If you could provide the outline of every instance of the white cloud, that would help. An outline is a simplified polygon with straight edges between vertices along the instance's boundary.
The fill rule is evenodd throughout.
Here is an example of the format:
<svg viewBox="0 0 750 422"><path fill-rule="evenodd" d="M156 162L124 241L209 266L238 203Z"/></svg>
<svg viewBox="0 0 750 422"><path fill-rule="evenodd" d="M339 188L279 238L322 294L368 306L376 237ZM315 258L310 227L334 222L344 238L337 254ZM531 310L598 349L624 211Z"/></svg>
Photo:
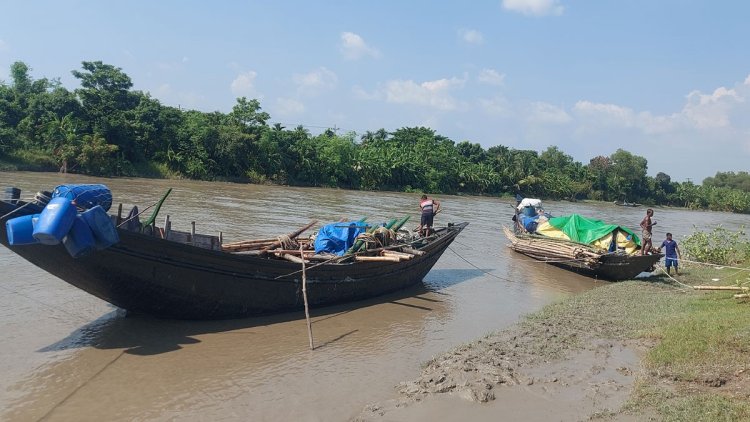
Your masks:
<svg viewBox="0 0 750 422"><path fill-rule="evenodd" d="M588 101L578 101L575 105L573 109L578 118L579 130L589 131L598 128L631 128L640 130L644 133L651 134L666 133L674 130L678 127L680 119L678 115L660 116L655 116L648 112L636 112L629 108L611 104L595 103Z"/></svg>
<svg viewBox="0 0 750 422"><path fill-rule="evenodd" d="M305 74L295 74L292 79L294 83L298 85L299 92L303 94L312 96L317 95L323 92L332 90L336 87L338 80L337 75L325 67L321 67L313 71Z"/></svg>
<svg viewBox="0 0 750 422"><path fill-rule="evenodd" d="M275 108L275 112L281 115L287 116L304 112L306 108L303 103L295 99L278 97L276 101Z"/></svg>
<svg viewBox="0 0 750 422"><path fill-rule="evenodd" d="M476 30L471 30L463 29L459 31L459 35L462 40L470 44L482 44L484 40L483 36L480 32Z"/></svg>
<svg viewBox="0 0 750 422"><path fill-rule="evenodd" d="M442 110L454 110L460 106L457 100L448 93L454 88L463 86L465 81L464 79L451 78L419 83L409 80L392 80L385 83L385 97L387 102L403 104L413 104L425 106Z"/></svg>
<svg viewBox="0 0 750 422"><path fill-rule="evenodd" d="M492 69L482 69L476 79L481 83L497 86L501 86L504 84L505 74L499 74L496 70Z"/></svg>
<svg viewBox="0 0 750 422"><path fill-rule="evenodd" d="M381 54L378 50L367 45L362 37L357 34L350 32L343 32L341 35L341 40L340 49L345 58L351 60L356 60L365 57L379 58Z"/></svg>
<svg viewBox="0 0 750 422"><path fill-rule="evenodd" d="M565 8L559 4L559 0L503 0L502 5L504 9L532 16L561 15Z"/></svg>
<svg viewBox="0 0 750 422"><path fill-rule="evenodd" d="M378 100L382 99L382 93L376 90L372 92L368 92L363 88L359 86L353 86L352 91L354 98L364 100Z"/></svg>
<svg viewBox="0 0 750 422"><path fill-rule="evenodd" d="M739 95L735 90L727 89L723 87L719 87L710 95L702 94L697 91L691 92L687 97L688 102L683 109L682 113L688 121L692 123L695 127L703 129L714 127L726 127L730 125L730 113L735 104L744 102L744 98Z"/></svg>
<svg viewBox="0 0 750 422"><path fill-rule="evenodd" d="M254 71L248 71L239 74L232 82L230 86L232 93L237 96L254 96L256 92L255 89L255 80L258 74Z"/></svg>
<svg viewBox="0 0 750 422"><path fill-rule="evenodd" d="M750 86L750 75L747 75L749 76L745 79L744 84L745 85L746 85Z"/></svg>
<svg viewBox="0 0 750 422"><path fill-rule="evenodd" d="M513 109L512 105L508 99L501 97L496 97L494 98L480 98L478 101L480 108L486 113L490 115L501 117L511 117L513 114Z"/></svg>
<svg viewBox="0 0 750 422"><path fill-rule="evenodd" d="M548 103L540 102L535 102L531 104L527 118L527 120L534 123L551 124L564 124L569 123L572 119L570 115L562 108L553 105Z"/></svg>

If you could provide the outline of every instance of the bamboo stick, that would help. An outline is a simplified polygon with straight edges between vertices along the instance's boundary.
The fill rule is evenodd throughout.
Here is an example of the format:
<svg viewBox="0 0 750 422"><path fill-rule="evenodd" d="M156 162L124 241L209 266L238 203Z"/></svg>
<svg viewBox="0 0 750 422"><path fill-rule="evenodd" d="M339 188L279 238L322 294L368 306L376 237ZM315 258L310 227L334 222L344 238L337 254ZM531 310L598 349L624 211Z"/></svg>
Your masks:
<svg viewBox="0 0 750 422"><path fill-rule="evenodd" d="M749 298L750 296L750 294L736 294L732 296L735 298Z"/></svg>
<svg viewBox="0 0 750 422"><path fill-rule="evenodd" d="M266 239L258 239L239 241L227 243L224 245L229 247L234 246L241 246L253 244L264 243L269 243L273 242L277 240L277 238L270 238Z"/></svg>
<svg viewBox="0 0 750 422"><path fill-rule="evenodd" d="M703 285L701 286L693 286L693 289L698 290L719 290L740 291L745 291L750 290L750 287L736 286L719 286Z"/></svg>
<svg viewBox="0 0 750 422"><path fill-rule="evenodd" d="M304 302L305 310L306 320L308 331L309 344L310 350L314 350L313 336L311 326L311 322L309 312L309 308L307 295L306 282L306 272L305 261L301 259L302 271L302 290ZM302 249L300 246L300 253L302 253Z"/></svg>
<svg viewBox="0 0 750 422"><path fill-rule="evenodd" d="M306 263L307 261L297 256L289 254L281 254L277 253L276 256L294 263Z"/></svg>
<svg viewBox="0 0 750 422"><path fill-rule="evenodd" d="M403 252L418 256L421 256L425 254L425 252L423 251L407 247L400 248Z"/></svg>
<svg viewBox="0 0 750 422"><path fill-rule="evenodd" d="M388 250L384 250L381 255L388 256L393 256L398 257L405 260L409 260L415 257L414 256L414 255L406 253Z"/></svg>
<svg viewBox="0 0 750 422"><path fill-rule="evenodd" d="M403 259L393 256L355 256L355 261L359 261L384 262L399 262Z"/></svg>

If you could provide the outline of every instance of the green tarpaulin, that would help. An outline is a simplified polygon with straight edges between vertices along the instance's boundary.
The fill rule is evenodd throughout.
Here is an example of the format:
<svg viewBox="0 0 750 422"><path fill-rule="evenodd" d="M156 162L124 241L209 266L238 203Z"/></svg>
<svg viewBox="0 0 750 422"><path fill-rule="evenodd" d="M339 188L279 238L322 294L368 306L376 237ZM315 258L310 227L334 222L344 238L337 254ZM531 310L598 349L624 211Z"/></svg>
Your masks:
<svg viewBox="0 0 750 422"><path fill-rule="evenodd" d="M630 229L620 226L612 224L607 224L600 220L589 219L577 214L570 214L572 215L550 218L549 221L550 225L561 230L572 240L581 243L588 244L607 235L613 231L619 229L633 236L633 239L636 245L640 245L640 239Z"/></svg>

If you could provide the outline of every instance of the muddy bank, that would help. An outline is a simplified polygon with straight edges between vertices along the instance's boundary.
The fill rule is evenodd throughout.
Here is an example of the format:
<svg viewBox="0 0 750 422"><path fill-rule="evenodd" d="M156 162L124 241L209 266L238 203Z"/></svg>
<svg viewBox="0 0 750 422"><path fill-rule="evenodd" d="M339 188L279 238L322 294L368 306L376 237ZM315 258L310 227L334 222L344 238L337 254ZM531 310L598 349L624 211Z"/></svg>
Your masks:
<svg viewBox="0 0 750 422"><path fill-rule="evenodd" d="M688 296L696 294L654 280L609 284L549 306L525 319L514 327L495 333L436 357L426 363L418 379L400 383L397 387L398 397L390 401L369 405L355 420L360 421L410 421L440 419L496 420L500 418L531 420L585 420L601 418L613 418L617 420L644 420L653 416L654 410L645 406L633 406L632 397L639 383L663 384L671 382L661 374L645 369L642 358L658 341L649 334L667 315L675 315Z"/></svg>

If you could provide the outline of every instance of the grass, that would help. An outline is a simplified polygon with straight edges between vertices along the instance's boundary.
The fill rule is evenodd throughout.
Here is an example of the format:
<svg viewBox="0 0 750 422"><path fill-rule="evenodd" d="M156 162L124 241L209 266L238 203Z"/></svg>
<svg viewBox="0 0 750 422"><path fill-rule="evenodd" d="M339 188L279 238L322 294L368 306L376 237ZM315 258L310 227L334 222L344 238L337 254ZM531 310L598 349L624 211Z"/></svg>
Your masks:
<svg viewBox="0 0 750 422"><path fill-rule="evenodd" d="M560 335L539 345L539 350L531 350L548 358L558 357L571 343L554 343L573 337L580 343L585 336L602 338L640 340L651 346L641 362L642 370L631 398L623 412L647 419L671 421L750 421L750 300L733 298L735 291L696 291L673 283L666 275L642 281L629 281L609 284L551 305L528 317L521 325L531 331L555 329ZM695 265L681 270L678 280L686 285L747 285L750 271L739 271L735 268L719 269ZM746 269L749 263L738 266Z"/></svg>
<svg viewBox="0 0 750 422"><path fill-rule="evenodd" d="M661 421L739 421L750 420L750 323L750 301L732 298L735 292L676 290L671 293L660 295L649 306L637 305L643 312L638 312L637 325L641 328L640 337L655 339L655 345L647 354L642 363L644 369L627 409L638 413L654 412ZM692 266L679 277L680 282L687 284L737 285L746 279L748 272L739 272L735 269Z"/></svg>

